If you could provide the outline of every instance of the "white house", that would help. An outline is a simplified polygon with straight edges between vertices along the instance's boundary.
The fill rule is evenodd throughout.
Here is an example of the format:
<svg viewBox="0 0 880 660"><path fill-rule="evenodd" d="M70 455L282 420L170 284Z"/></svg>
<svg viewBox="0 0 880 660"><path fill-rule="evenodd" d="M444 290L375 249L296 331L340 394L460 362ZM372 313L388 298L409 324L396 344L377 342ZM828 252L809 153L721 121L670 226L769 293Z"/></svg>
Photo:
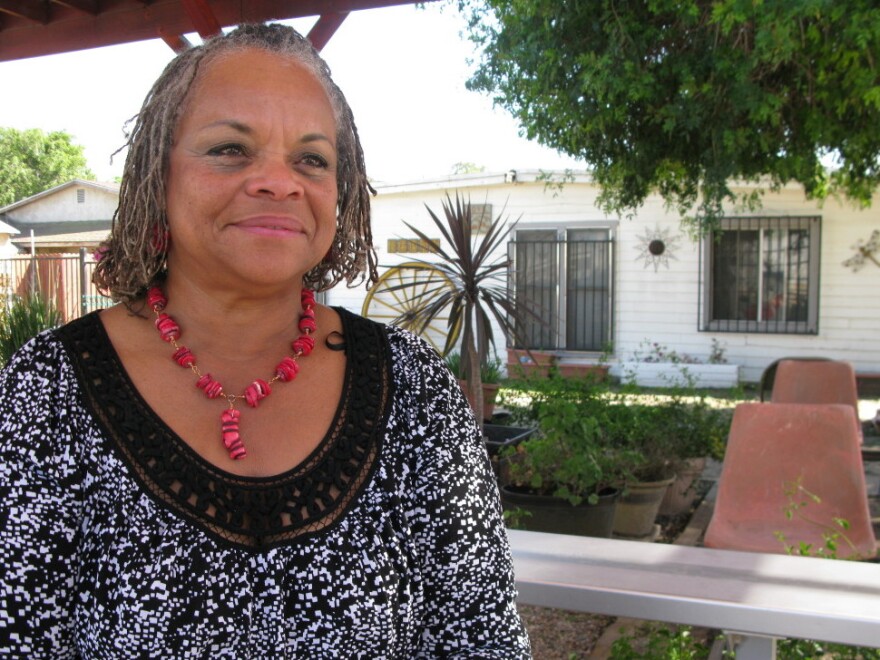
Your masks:
<svg viewBox="0 0 880 660"><path fill-rule="evenodd" d="M39 253L61 253L78 252L81 247L93 249L108 235L114 210L118 203L118 185L75 179L42 192L0 208L0 220L16 229L19 233L10 240L18 252L30 254L32 247Z"/></svg>
<svg viewBox="0 0 880 660"><path fill-rule="evenodd" d="M791 186L764 196L761 210L748 214L729 211L721 239L693 239L682 227L678 215L652 196L633 219L606 216L595 205L599 190L586 173L522 171L491 174L477 173L402 184L377 184L373 207L373 232L381 269L428 257L403 222L411 223L433 238L440 238L428 215L426 205L441 216L444 197L459 193L486 215L518 221L507 249L514 263L509 282L521 296L540 303L551 323L525 327L528 348L552 350L563 363L596 362L606 346L613 345L613 364L625 362L652 344L705 361L719 348L728 362L740 366L740 380L756 382L767 365L784 356L812 356L848 360L861 373L880 373L880 267L868 257L860 267L844 264L859 254L856 246L871 247L872 232L880 232L880 194L867 210L832 199L821 205L805 199L801 187ZM107 234L118 199L118 185L74 180L0 209L0 252L4 242L29 255L32 242L39 252L76 252L81 247L93 248ZM342 284L326 294L325 302L362 312L369 297L364 286L349 289ZM386 321L394 315L386 305L373 305L369 314ZM496 331L496 344L502 352L507 339Z"/></svg>
<svg viewBox="0 0 880 660"><path fill-rule="evenodd" d="M845 264L880 226L880 195L868 210L830 199L822 205L806 200L801 188L793 186L764 196L761 210L747 214L728 211L720 240L693 239L682 229L678 213L666 209L660 197L651 197L633 219L606 216L594 205L599 191L586 174L523 171L494 174L470 174L414 183L378 185L373 205L373 231L382 267L430 256L420 252L416 237L402 224L408 221L432 237L440 238L425 209L425 204L440 216L442 199L457 192L495 216L502 213L517 223L509 250L514 261L511 282L519 294L541 302L552 314L554 327L527 327L530 349L551 349L564 361L595 361L610 341L615 361L624 362L653 344L706 361L719 348L729 363L741 365L740 380L756 382L768 364L784 356L817 356L850 361L858 372L880 373L880 267L867 258L859 268ZM361 311L366 290L339 287L328 293L327 302ZM506 339L496 334L501 350Z"/></svg>

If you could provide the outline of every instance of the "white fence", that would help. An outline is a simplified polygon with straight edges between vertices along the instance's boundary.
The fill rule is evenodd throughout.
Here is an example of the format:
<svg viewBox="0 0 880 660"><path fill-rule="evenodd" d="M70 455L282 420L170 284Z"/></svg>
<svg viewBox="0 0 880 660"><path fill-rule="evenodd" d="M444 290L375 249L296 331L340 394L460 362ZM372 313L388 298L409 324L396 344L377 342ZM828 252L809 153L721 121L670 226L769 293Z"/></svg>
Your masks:
<svg viewBox="0 0 880 660"><path fill-rule="evenodd" d="M792 556L740 552L694 547L509 530L520 603L570 610L705 627L740 634L736 658L740 660L775 658L776 640L786 638L809 639L880 648L880 567L876 564Z"/></svg>

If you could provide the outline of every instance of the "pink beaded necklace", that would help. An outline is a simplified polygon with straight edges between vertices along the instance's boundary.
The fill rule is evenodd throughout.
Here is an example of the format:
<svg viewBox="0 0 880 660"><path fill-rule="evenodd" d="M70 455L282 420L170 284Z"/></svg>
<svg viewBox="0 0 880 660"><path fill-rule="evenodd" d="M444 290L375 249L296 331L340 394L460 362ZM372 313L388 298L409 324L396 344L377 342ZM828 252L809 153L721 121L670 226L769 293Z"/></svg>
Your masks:
<svg viewBox="0 0 880 660"><path fill-rule="evenodd" d="M302 312L298 324L301 335L291 343L294 355L285 357L277 366L274 375L267 381L258 378L248 386L243 394L227 394L220 383L212 378L211 373L202 374L190 349L177 343L181 334L180 327L174 319L164 312L168 300L159 286L152 286L147 293L147 302L156 315L155 324L161 338L175 348L172 358L178 365L191 369L197 378L196 386L210 399L224 397L230 406L221 413L222 440L231 458L237 460L245 458L247 454L239 433L240 411L235 408L235 402L243 398L249 406L256 408L260 400L271 394L271 385L278 381L288 382L294 379L299 371L298 358L309 355L316 344L313 335L317 329L314 312L315 299L313 290L303 289L301 293Z"/></svg>

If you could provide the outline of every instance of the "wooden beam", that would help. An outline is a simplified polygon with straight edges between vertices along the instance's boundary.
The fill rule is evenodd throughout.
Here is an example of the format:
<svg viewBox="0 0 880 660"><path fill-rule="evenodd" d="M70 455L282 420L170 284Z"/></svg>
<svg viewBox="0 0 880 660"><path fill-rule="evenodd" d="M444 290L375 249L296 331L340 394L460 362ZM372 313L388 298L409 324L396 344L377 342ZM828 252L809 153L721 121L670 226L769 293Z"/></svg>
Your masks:
<svg viewBox="0 0 880 660"><path fill-rule="evenodd" d="M57 4L95 16L99 13L98 0L51 0Z"/></svg>
<svg viewBox="0 0 880 660"><path fill-rule="evenodd" d="M219 34L222 29L211 8L205 0L181 0L182 5L184 10L189 17L196 30L203 39Z"/></svg>
<svg viewBox="0 0 880 660"><path fill-rule="evenodd" d="M157 38L161 35L178 35L193 31L192 20L181 7L181 0L154 0L148 3L142 2L120 2L109 5L95 16L72 11L62 20L54 20L42 26L12 19L0 33L0 62ZM231 26L246 22L263 22L391 6L413 4L412 0L247 0L209 0L212 13L221 27ZM21 0L0 0L0 9L6 6L32 4Z"/></svg>
<svg viewBox="0 0 880 660"><path fill-rule="evenodd" d="M307 37L315 48L319 51L323 49L348 15L349 11L340 13L322 14L308 33Z"/></svg>
<svg viewBox="0 0 880 660"><path fill-rule="evenodd" d="M0 12L11 14L11 15L41 24L47 24L49 21L49 3L47 0L39 2L35 2L26 0L0 0Z"/></svg>
<svg viewBox="0 0 880 660"><path fill-rule="evenodd" d="M187 50L192 47L191 42L183 35L160 34L160 37L177 55Z"/></svg>

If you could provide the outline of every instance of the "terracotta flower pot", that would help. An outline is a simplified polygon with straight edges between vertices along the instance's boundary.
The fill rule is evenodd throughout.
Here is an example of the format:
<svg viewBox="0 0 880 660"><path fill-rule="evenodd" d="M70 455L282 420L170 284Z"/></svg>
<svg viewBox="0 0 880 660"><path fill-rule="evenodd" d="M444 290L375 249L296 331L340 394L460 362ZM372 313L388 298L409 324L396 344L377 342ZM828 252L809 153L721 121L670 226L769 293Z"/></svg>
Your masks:
<svg viewBox="0 0 880 660"><path fill-rule="evenodd" d="M494 413L495 404L500 386L494 383L482 383L483 399L483 421L491 420ZM459 383L463 390L472 410L476 411L475 403L469 394L466 381L459 379Z"/></svg>
<svg viewBox="0 0 880 660"><path fill-rule="evenodd" d="M590 377L594 382L599 383L603 382L607 379L609 368L607 365L592 364L571 364L559 363L557 367L562 378L585 378Z"/></svg>
<svg viewBox="0 0 880 660"><path fill-rule="evenodd" d="M654 530L654 524L663 498L670 485L674 480L674 476L661 481L649 482L636 482L627 485L626 491L618 503L614 518L613 531L615 536L634 538L645 538L651 536Z"/></svg>
<svg viewBox="0 0 880 660"><path fill-rule="evenodd" d="M544 377L548 376L552 365L556 363L556 354L544 351L527 351L523 349L515 349L507 348L508 359L507 364L508 376L512 378L527 377L537 375Z"/></svg>
<svg viewBox="0 0 880 660"><path fill-rule="evenodd" d="M677 471L676 478L667 490L660 507L659 514L670 516L680 515L689 511L694 504L698 495L696 486L706 464L706 458L693 458L685 460Z"/></svg>

